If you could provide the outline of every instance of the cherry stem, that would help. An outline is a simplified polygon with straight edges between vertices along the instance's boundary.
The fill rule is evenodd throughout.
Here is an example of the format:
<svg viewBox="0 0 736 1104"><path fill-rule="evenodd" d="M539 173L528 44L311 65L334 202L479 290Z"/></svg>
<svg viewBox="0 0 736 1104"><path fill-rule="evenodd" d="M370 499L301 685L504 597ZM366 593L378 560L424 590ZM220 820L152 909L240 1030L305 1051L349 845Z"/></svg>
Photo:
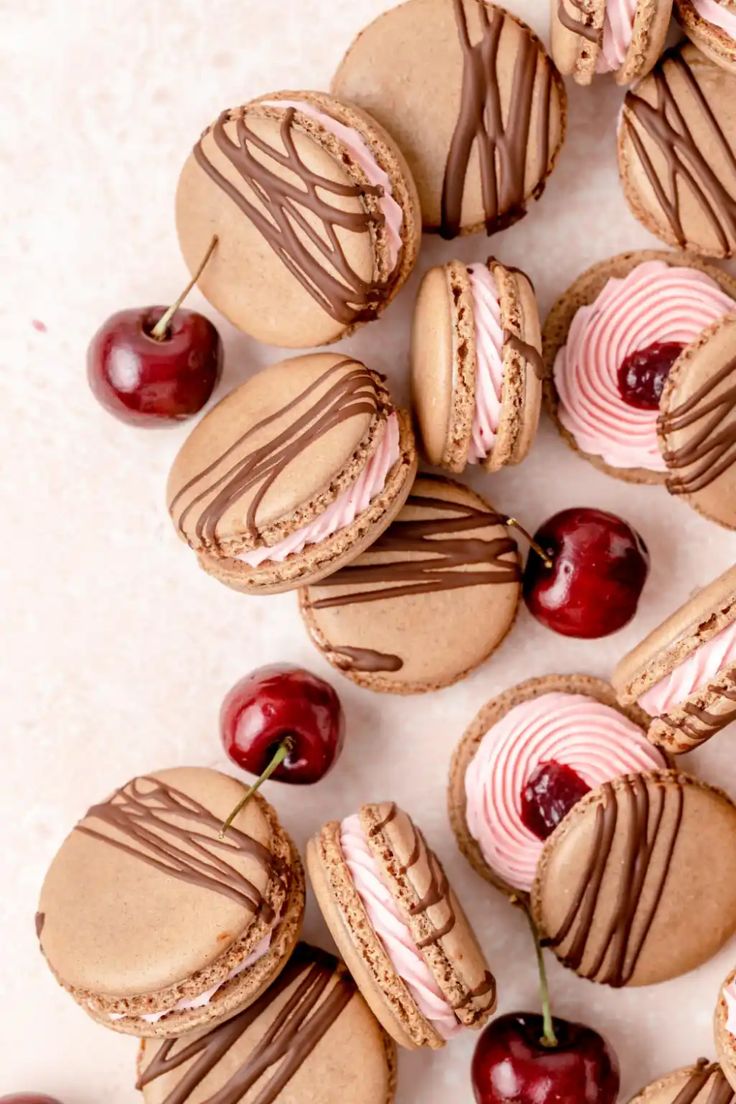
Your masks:
<svg viewBox="0 0 736 1104"><path fill-rule="evenodd" d="M157 341L162 341L166 338L169 326L175 314L200 277L218 242L218 236L214 235L201 263L192 278L180 295L161 317L151 331L150 336Z"/></svg>
<svg viewBox="0 0 736 1104"><path fill-rule="evenodd" d="M255 783L249 787L241 800L232 811L222 826L219 833L219 839L222 840L235 819L254 795L284 761L294 749L294 739L290 736L285 736L278 746L269 763Z"/></svg>
<svg viewBox="0 0 736 1104"><path fill-rule="evenodd" d="M553 563L549 555L519 522L516 518L510 517L505 519L506 525L515 529L521 533L527 541L532 549L542 560L544 564L548 569L552 569Z"/></svg>
<svg viewBox="0 0 736 1104"><path fill-rule="evenodd" d="M543 1028L543 1034L540 1040L541 1045L549 1049L557 1048L559 1044L554 1028L548 979L542 945L537 927L528 904L524 899L514 897L511 902L523 911L526 917L533 937L539 974L539 989L542 1008Z"/></svg>

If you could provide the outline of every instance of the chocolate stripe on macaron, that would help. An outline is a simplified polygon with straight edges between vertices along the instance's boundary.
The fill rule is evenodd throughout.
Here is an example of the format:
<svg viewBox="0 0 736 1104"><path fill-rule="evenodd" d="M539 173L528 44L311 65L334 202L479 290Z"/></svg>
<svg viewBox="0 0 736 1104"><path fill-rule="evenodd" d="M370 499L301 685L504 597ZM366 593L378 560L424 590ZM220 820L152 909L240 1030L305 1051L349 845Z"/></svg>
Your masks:
<svg viewBox="0 0 736 1104"><path fill-rule="evenodd" d="M695 1065L674 1072L661 1078L642 1089L630 1102L630 1104L736 1104L736 1098L719 1064L701 1058Z"/></svg>

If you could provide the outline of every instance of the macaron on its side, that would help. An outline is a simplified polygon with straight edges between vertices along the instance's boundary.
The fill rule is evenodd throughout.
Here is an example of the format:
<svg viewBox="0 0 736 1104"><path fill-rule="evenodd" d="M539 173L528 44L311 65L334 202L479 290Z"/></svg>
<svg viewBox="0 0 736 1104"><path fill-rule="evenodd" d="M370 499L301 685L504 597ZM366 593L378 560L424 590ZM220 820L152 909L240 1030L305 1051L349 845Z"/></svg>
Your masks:
<svg viewBox="0 0 736 1104"><path fill-rule="evenodd" d="M611 73L619 84L627 84L646 75L656 63L664 47L671 15L672 0L638 0L632 15L631 5L623 0L551 0L552 55L561 73L572 76L578 84L589 85L597 74Z"/></svg>
<svg viewBox="0 0 736 1104"><path fill-rule="evenodd" d="M736 930L736 807L724 792L674 769L624 775L590 792L574 806L545 843L531 896L532 911L542 937L564 965L587 979L613 987L649 985L672 979L700 966L720 950Z"/></svg>
<svg viewBox="0 0 736 1104"><path fill-rule="evenodd" d="M659 1079L645 1087L630 1100L629 1104L733 1104L734 1097L728 1090L728 1082L719 1064L702 1059L694 1065L678 1070Z"/></svg>
<svg viewBox="0 0 736 1104"><path fill-rule="evenodd" d="M399 511L410 490L416 470L416 455L409 414L394 407L381 377L350 357L319 352L285 361L262 370L216 405L189 435L174 462L168 484L169 511L178 534L194 550L203 569L241 592L264 593L290 589L327 575L373 542Z"/></svg>
<svg viewBox="0 0 736 1104"><path fill-rule="evenodd" d="M419 475L397 519L377 542L342 570L300 591L300 610L311 639L331 664L358 685L375 691L406 694L432 691L451 685L487 659L500 646L514 623L521 594L521 566L515 541L500 515L472 489L439 476Z"/></svg>
<svg viewBox="0 0 736 1104"><path fill-rule="evenodd" d="M664 50L671 20L673 0L638 0L630 45L623 62L614 74L616 82L621 85L626 85L644 77L655 66ZM624 0L606 0L610 6L622 6Z"/></svg>
<svg viewBox="0 0 736 1104"><path fill-rule="evenodd" d="M181 173L177 195L177 224L182 252L191 271L196 271L214 235L218 244L198 281L203 294L240 329L262 341L294 348L330 343L352 332L357 325L377 317L398 291L415 263L421 231L421 218L416 189L401 152L389 135L362 110L320 92L276 92L222 113L197 142Z"/></svg>
<svg viewBox="0 0 736 1104"><path fill-rule="evenodd" d="M641 80L626 96L618 132L619 171L625 195L634 216L651 232L670 245L711 257L730 258L736 249L736 75L713 63L690 42L667 52L648 76Z"/></svg>
<svg viewBox="0 0 736 1104"><path fill-rule="evenodd" d="M728 1082L736 1095L736 969L729 974L719 992L714 1018L714 1031L717 1057L722 1070ZM731 1100L726 1103L731 1104Z"/></svg>
<svg viewBox="0 0 736 1104"><path fill-rule="evenodd" d="M603 36L606 0L550 0L551 54L557 67L563 75L570 76L580 85L588 85L592 83L596 74Z"/></svg>
<svg viewBox="0 0 736 1104"><path fill-rule="evenodd" d="M723 68L736 73L736 5L730 0L674 0L675 13L678 21L692 42L709 58Z"/></svg>
<svg viewBox="0 0 736 1104"><path fill-rule="evenodd" d="M391 1104L395 1095L397 1066L396 1047L374 1018L343 964L326 952L300 942L279 978L245 1011L214 1028L200 1030L172 1040L143 1040L138 1058L138 1087L146 1104L165 1104L175 1098L181 1104L202 1100L275 1101L282 1098L312 1104L341 1104L348 1099L355 1104Z"/></svg>

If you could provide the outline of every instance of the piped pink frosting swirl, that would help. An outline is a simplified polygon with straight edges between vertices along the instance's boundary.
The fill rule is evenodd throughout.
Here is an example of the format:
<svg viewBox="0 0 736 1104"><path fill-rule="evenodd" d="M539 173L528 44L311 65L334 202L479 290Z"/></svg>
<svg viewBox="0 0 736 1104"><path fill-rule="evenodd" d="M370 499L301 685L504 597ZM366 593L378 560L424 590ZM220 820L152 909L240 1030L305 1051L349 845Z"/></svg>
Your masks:
<svg viewBox="0 0 736 1104"><path fill-rule="evenodd" d="M369 848L358 814L342 820L340 832L341 848L356 889L376 934L380 939L395 970L405 983L422 1014L444 1039L450 1039L462 1029L451 1006L441 991L416 945L409 928L402 916L392 895L381 876L380 870Z"/></svg>
<svg viewBox="0 0 736 1104"><path fill-rule="evenodd" d="M344 491L314 520L270 547L260 547L239 554L236 558L255 568L266 561L283 562L289 555L301 551L306 545L320 542L339 530L350 525L360 513L367 509L373 499L383 490L389 473L400 457L400 434L397 414L391 414L387 420L378 446L356 481Z"/></svg>
<svg viewBox="0 0 736 1104"><path fill-rule="evenodd" d="M722 30L736 40L736 12L730 10L716 0L692 0L695 10L701 17L714 26Z"/></svg>
<svg viewBox="0 0 736 1104"><path fill-rule="evenodd" d="M618 370L628 356L659 342L689 344L709 325L734 308L734 301L707 275L695 269L672 266L658 260L641 263L623 279L611 277L594 303L578 309L570 326L566 345L559 350L553 369L560 402L558 418L584 452L601 457L608 465L618 468L642 468L658 472L667 470L657 440L658 411L640 410L625 403L618 388Z"/></svg>
<svg viewBox="0 0 736 1104"><path fill-rule="evenodd" d="M504 373L503 364L503 348L504 340L498 289L493 275L487 265L478 263L468 266L473 301L476 347L475 405L468 457L468 463L476 463L485 459L493 448L499 424Z"/></svg>
<svg viewBox="0 0 736 1104"><path fill-rule="evenodd" d="M638 3L638 0L606 0L602 45L597 64L597 71L602 74L618 70L623 64L633 41L633 32Z"/></svg>
<svg viewBox="0 0 736 1104"><path fill-rule="evenodd" d="M509 885L523 891L531 890L543 844L521 820L522 794L527 781L540 765L553 761L572 767L591 789L626 773L664 767L663 754L649 743L642 731L618 711L586 695L551 692L516 705L485 733L467 770L465 780L467 826L489 866Z"/></svg>
<svg viewBox="0 0 736 1104"><path fill-rule="evenodd" d="M639 698L638 703L651 716L660 716L681 705L693 694L704 689L720 675L736 666L736 622L732 622L708 641L700 645L668 674L648 690Z"/></svg>
<svg viewBox="0 0 736 1104"><path fill-rule="evenodd" d="M727 1029L732 1036L736 1037L736 980L723 988L723 995L727 1008L727 1020L726 1025Z"/></svg>

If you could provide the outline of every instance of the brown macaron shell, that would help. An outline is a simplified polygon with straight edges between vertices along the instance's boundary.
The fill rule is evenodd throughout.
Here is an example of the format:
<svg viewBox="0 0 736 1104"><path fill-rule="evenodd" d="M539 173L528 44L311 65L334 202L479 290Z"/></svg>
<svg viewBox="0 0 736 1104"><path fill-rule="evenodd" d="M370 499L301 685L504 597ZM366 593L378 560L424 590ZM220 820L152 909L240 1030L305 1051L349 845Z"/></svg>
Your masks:
<svg viewBox="0 0 736 1104"><path fill-rule="evenodd" d="M270 593L291 589L329 574L369 546L392 521L410 492L416 470L416 455L409 414L395 409L381 377L350 357L318 352L280 362L259 372L216 405L196 426L178 453L169 476L167 499L172 520L180 536L197 554L201 567L234 589L252 593ZM239 553L273 545L312 522L358 479L379 445L388 418L395 413L400 427L399 457L388 474L382 491L349 523L320 541L288 555L283 561L267 560L254 568L237 558Z"/></svg>
<svg viewBox="0 0 736 1104"><path fill-rule="evenodd" d="M408 815L388 802L362 806L359 816L369 848L428 969L463 1027L480 1028L496 1008L496 986L474 933L444 873L442 865ZM404 1048L443 1047L444 1039L420 1011L406 984L397 974L379 936L375 932L354 883L340 844L340 822L329 822L307 846L307 865L312 886L324 918L360 990L386 1031Z"/></svg>
<svg viewBox="0 0 736 1104"><path fill-rule="evenodd" d="M627 94L618 131L619 170L625 196L634 215L647 229L669 244L711 257L732 257L736 248L736 75L726 71L704 56L694 45L688 43L666 53L651 73Z"/></svg>
<svg viewBox="0 0 736 1104"><path fill-rule="evenodd" d="M732 567L693 596L619 661L611 679L620 701L627 706L638 701L645 693L671 672L701 645L707 642L736 620L736 567ZM678 703L676 708L649 721L648 737L675 755L692 751L736 719L736 671L726 668L712 681Z"/></svg>
<svg viewBox="0 0 736 1104"><path fill-rule="evenodd" d="M736 305L736 279L728 273L692 254L680 252L656 250L626 252L597 263L582 273L552 307L543 325L543 351L545 368L544 399L546 409L566 443L576 452L600 471L625 482L648 484L660 484L666 481L666 474L642 468L623 469L610 466L599 456L581 450L573 434L562 425L559 415L560 401L554 378L554 364L560 349L566 345L571 324L578 310L595 302L611 278L623 279L640 264L650 261L661 261L673 267L690 267L704 273L716 282L725 293L733 297Z"/></svg>
<svg viewBox="0 0 736 1104"><path fill-rule="evenodd" d="M702 1059L695 1064L676 1071L656 1080L644 1088L631 1099L629 1104L734 1104L734 1097L728 1092L728 1082L719 1064Z"/></svg>
<svg viewBox="0 0 736 1104"><path fill-rule="evenodd" d="M572 76L578 84L589 85L596 75L598 59L601 53L606 6L606 0L551 0L551 52L557 66L564 75ZM618 84L623 85L642 77L653 68L664 48L671 17L672 0L638 0L634 20L631 43L621 66L611 74Z"/></svg>
<svg viewBox="0 0 736 1104"><path fill-rule="evenodd" d="M177 227L182 251L190 271L196 272L215 234L218 243L197 283L203 293L235 326L261 341L294 348L330 343L351 333L360 323L377 317L397 293L415 265L421 234L421 214L415 186L402 154L391 137L362 110L324 93L281 91L225 112L204 132L182 170L176 198ZM394 265L381 204L382 186L373 185L349 144L317 119L301 110L277 105L280 99L305 104L355 132L391 185L391 195L402 210L401 249ZM337 247L336 261L329 255Z"/></svg>
<svg viewBox="0 0 736 1104"><path fill-rule="evenodd" d="M692 42L711 60L723 68L736 73L736 40L725 30L713 24L698 12L693 0L674 0L674 10L678 21ZM719 0L722 7L736 18L736 4L731 0Z"/></svg>
<svg viewBox="0 0 736 1104"><path fill-rule="evenodd" d="M396 520L378 541L342 570L300 592L300 609L310 637L328 661L356 684L375 691L407 694L437 690L456 682L490 656L501 644L514 623L521 595L521 566L516 543L501 518L483 498L467 487L436 475L420 475Z"/></svg>
<svg viewBox="0 0 736 1104"><path fill-rule="evenodd" d="M594 790L577 803L545 843L531 897L533 914L542 937L559 959L581 976L613 987L650 985L677 977L708 961L736 931L736 807L725 793L683 772L661 770L623 776Z"/></svg>
<svg viewBox="0 0 736 1104"><path fill-rule="evenodd" d="M448 811L450 822L460 850L473 869L483 878L509 896L516 898L525 896L520 890L508 883L490 867L468 827L466 814L467 806L465 783L466 772L486 733L512 709L522 703L554 692L584 695L616 710L645 731L648 718L637 706L621 706L611 685L595 677L584 675L549 675L530 679L496 696L483 706L466 730L453 754L450 768L448 791Z"/></svg>
<svg viewBox="0 0 736 1104"><path fill-rule="evenodd" d="M282 970L299 936L304 908L304 875L298 855L271 807L259 796L239 814L224 841L219 840L220 826L243 794L243 786L230 777L205 768L175 768L132 780L101 805L93 806L64 842L49 869L41 893L36 925L42 950L57 980L97 1022L115 1031L143 1037L172 1037L201 1026L218 1024L248 1006ZM269 950L243 971L233 974L271 932ZM191 1009L175 1009L179 1001L195 1001L219 985L206 1003ZM151 1024L141 1017L163 1011L166 1015Z"/></svg>
<svg viewBox="0 0 736 1104"><path fill-rule="evenodd" d="M397 1066L396 1047L374 1018L344 965L332 955L300 942L279 978L248 1009L213 1029L200 1030L169 1041L143 1040L138 1059L138 1085L146 1104L166 1104L175 1098L181 1104L190 1104L217 1099L248 1104L267 1104L281 1099L307 1104L340 1104L349 1099L352 1104L391 1104L395 1097Z"/></svg>
<svg viewBox="0 0 736 1104"><path fill-rule="evenodd" d="M539 40L523 22L499 7L476 0L407 0L382 15L361 31L342 60L331 86L336 95L364 108L392 133L403 150L418 188L426 230L440 232L447 238L488 229L489 234L514 223L526 213L528 203L539 196L559 154L566 128L566 96L563 82ZM483 188L481 160L497 175L497 188ZM501 180L498 162L507 167ZM496 158L494 148L507 154Z"/></svg>
<svg viewBox="0 0 736 1104"><path fill-rule="evenodd" d="M716 1050L720 1065L729 1084L736 1095L736 1039L728 1029L729 1009L723 992L736 981L736 969L728 976L719 990L714 1019L714 1030ZM730 1100L725 1104L731 1104Z"/></svg>

